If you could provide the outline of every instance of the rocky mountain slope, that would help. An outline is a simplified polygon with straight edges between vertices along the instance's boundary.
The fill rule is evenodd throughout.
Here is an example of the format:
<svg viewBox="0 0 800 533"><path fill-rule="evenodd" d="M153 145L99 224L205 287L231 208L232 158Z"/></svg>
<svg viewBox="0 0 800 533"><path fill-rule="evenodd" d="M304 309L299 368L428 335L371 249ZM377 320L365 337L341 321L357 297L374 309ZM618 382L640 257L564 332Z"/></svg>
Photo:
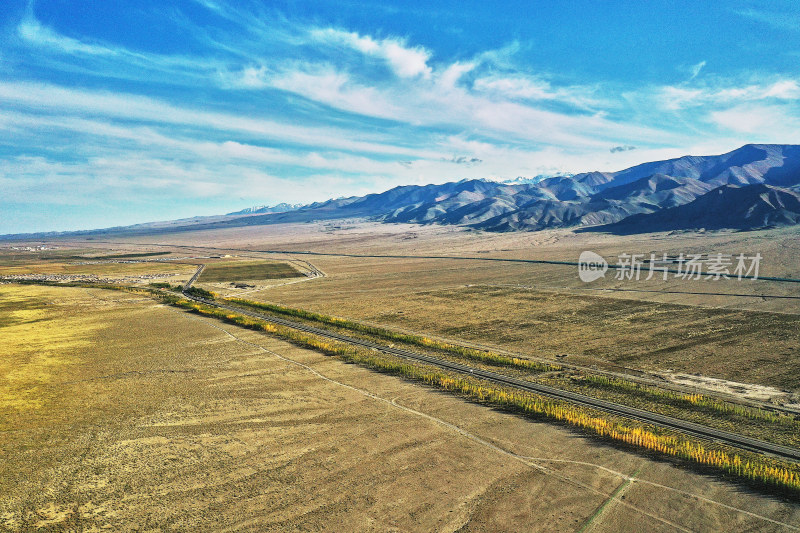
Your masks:
<svg viewBox="0 0 800 533"><path fill-rule="evenodd" d="M631 216L613 224L591 228L592 231L607 231L619 234L627 234L676 230L699 229L720 229L725 228L747 230L759 228L800 224L800 192L793 190L759 183L741 186L729 184L723 185L686 204L664 209L650 214L639 214Z"/></svg>
<svg viewBox="0 0 800 533"><path fill-rule="evenodd" d="M313 204L297 211L276 217L276 221L298 220L304 217L332 218L347 217L367 217L388 222L456 224L492 231L537 230L556 227L609 226L631 217L656 213L694 202L723 185L739 186L761 184L772 187L784 187L776 195L792 194L788 188L800 186L800 145L747 145L728 153L715 156L687 156L674 159L647 163L616 172L594 172L546 178L533 183L500 183L484 180L468 180L437 185L397 187L386 192ZM755 227L760 219L763 225L791 224L792 217L786 214L751 216L738 222L731 217L743 215L738 209L732 209L724 227ZM739 193L725 193L722 198L734 202L743 201ZM759 212L771 209L770 204L761 205ZM793 209L774 205L774 209Z"/></svg>
<svg viewBox="0 0 800 533"><path fill-rule="evenodd" d="M487 180L465 180L441 184L401 186L382 192L359 197L339 198L302 206L284 204L247 209L222 216L198 218L95 231L106 233L139 233L185 231L197 229L350 218L366 218L390 223L455 224L491 231L528 231L560 227L594 227L603 231L626 232L654 231L663 229L724 228L748 229L798 223L796 196L800 190L800 145L761 145L751 144L721 155L691 156L646 163L616 172L594 172L538 178L532 183L521 180L503 183Z"/></svg>

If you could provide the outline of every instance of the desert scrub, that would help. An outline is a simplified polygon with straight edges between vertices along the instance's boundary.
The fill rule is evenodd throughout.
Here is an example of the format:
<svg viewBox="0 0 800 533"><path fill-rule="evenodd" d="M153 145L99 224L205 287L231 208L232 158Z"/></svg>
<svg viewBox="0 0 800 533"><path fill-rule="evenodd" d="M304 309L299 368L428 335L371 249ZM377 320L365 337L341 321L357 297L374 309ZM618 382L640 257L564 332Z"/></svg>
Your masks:
<svg viewBox="0 0 800 533"><path fill-rule="evenodd" d="M258 302L236 298L230 298L225 301L245 307L303 319L318 323L367 334L387 340L428 348L455 355L474 361L496 366L502 366L537 372L557 371L563 368L558 365L539 362L453 344L417 335L402 333L349 320L325 315L304 310L286 307L274 304Z"/></svg>

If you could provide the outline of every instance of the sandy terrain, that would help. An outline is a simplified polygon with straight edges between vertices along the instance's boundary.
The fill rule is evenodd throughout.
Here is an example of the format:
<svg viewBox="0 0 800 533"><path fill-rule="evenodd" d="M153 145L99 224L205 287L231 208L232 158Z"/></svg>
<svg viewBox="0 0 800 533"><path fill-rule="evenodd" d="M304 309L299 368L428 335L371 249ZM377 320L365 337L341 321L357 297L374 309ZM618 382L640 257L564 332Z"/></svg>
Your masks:
<svg viewBox="0 0 800 533"><path fill-rule="evenodd" d="M0 477L0 527L11 530L38 527L44 529L185 530L512 531L566 531L580 529L599 531L786 531L800 521L800 508L593 441L554 425L534 423L307 351L257 333L244 331L117 292L63 288L20 287L0 286L0 313L5 350L0 373L2 471Z"/></svg>

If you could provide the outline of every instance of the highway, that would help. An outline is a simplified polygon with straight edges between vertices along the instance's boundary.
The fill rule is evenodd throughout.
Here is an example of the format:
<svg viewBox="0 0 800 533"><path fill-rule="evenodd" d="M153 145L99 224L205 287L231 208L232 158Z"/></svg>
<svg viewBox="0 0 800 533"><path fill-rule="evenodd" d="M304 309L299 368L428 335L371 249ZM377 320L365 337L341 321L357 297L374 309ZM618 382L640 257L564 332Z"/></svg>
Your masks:
<svg viewBox="0 0 800 533"><path fill-rule="evenodd" d="M184 291L192 286L192 285L202 273L205 268L205 264L199 265L197 270L194 274L184 285Z"/></svg>
<svg viewBox="0 0 800 533"><path fill-rule="evenodd" d="M710 440L755 452L770 454L794 461L800 461L800 450L767 442L730 432L611 402L585 395L519 379L422 354L383 345L333 332L284 319L258 313L212 300L201 298L185 292L202 272L202 265L195 274L184 287L184 296L192 300L214 307L226 309L255 318L316 335L376 350L400 357L425 363L444 369L562 400L679 431L700 438Z"/></svg>

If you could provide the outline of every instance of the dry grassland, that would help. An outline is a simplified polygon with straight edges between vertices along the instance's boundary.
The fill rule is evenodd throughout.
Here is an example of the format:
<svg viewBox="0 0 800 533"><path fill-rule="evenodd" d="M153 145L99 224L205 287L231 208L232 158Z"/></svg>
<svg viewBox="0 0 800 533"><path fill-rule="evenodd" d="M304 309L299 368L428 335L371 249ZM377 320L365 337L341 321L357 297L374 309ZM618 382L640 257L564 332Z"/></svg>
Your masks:
<svg viewBox="0 0 800 533"><path fill-rule="evenodd" d="M762 384L794 390L800 388L800 315L665 303L537 289L535 283L527 287L514 287L490 282L490 277L534 275L530 271L543 268L510 264L498 268L484 263L440 260L400 260L317 257L313 261L330 276L324 279L247 294L248 299L268 301L441 337L463 340L546 358L569 354L565 361L617 370L621 368L698 373L741 382Z"/></svg>
<svg viewBox="0 0 800 533"><path fill-rule="evenodd" d="M558 531L582 529L596 531L790 531L800 520L800 506L749 493L743 489L592 441L561 427L529 421L301 349L264 335L197 317L124 293L85 289L0 285L1 389L0 530L68 530L109 528L115 530L438 531Z"/></svg>
<svg viewBox="0 0 800 533"><path fill-rule="evenodd" d="M788 402L798 401L780 390L797 393L800 388L800 283L724 280L620 281L610 271L606 278L590 284L581 283L573 266L466 260L357 257L262 254L266 258L306 258L327 273L327 278L247 292L247 297L447 338L459 339L544 357L568 354L567 361L615 370L624 369L700 374L722 379L771 386L780 389L763 393ZM619 253L762 253L760 275L800 278L800 228L750 232L661 234L620 237L599 234L577 234L567 230L501 234L468 231L464 228L348 222L342 230L325 223L265 226L126 239L125 247L155 250L166 243L192 248L201 242L222 251L278 249L357 254L438 255L575 261L582 250L594 250L613 262Z"/></svg>
<svg viewBox="0 0 800 533"><path fill-rule="evenodd" d="M347 229L334 229L326 223L288 224L135 237L119 240L126 248L144 250L172 249L179 253L190 251L227 251L238 254L243 250L307 250L330 253L463 256L544 260L576 261L582 250L593 250L615 263L620 253L667 253L671 255L696 253L763 254L759 275L800 278L800 227L764 231L635 235L622 237L600 234L581 234L566 230L552 230L537 232L487 233L451 226L426 226L364 222L342 224ZM617 281L610 272L606 278L587 285L578 279L575 267L543 265L519 265L495 262L467 264L460 260L449 265L428 260L425 264L429 270L443 270L443 282L448 280L451 269L464 269L460 283L494 283L580 294L600 294L629 299L800 314L800 284L785 283L725 281L691 281L680 279L641 281ZM337 266L359 268L360 259L342 257ZM393 259L390 263L402 270L405 260ZM87 246L85 241L65 242L64 245ZM318 263L323 257L297 256ZM362 269L371 268L368 262Z"/></svg>

